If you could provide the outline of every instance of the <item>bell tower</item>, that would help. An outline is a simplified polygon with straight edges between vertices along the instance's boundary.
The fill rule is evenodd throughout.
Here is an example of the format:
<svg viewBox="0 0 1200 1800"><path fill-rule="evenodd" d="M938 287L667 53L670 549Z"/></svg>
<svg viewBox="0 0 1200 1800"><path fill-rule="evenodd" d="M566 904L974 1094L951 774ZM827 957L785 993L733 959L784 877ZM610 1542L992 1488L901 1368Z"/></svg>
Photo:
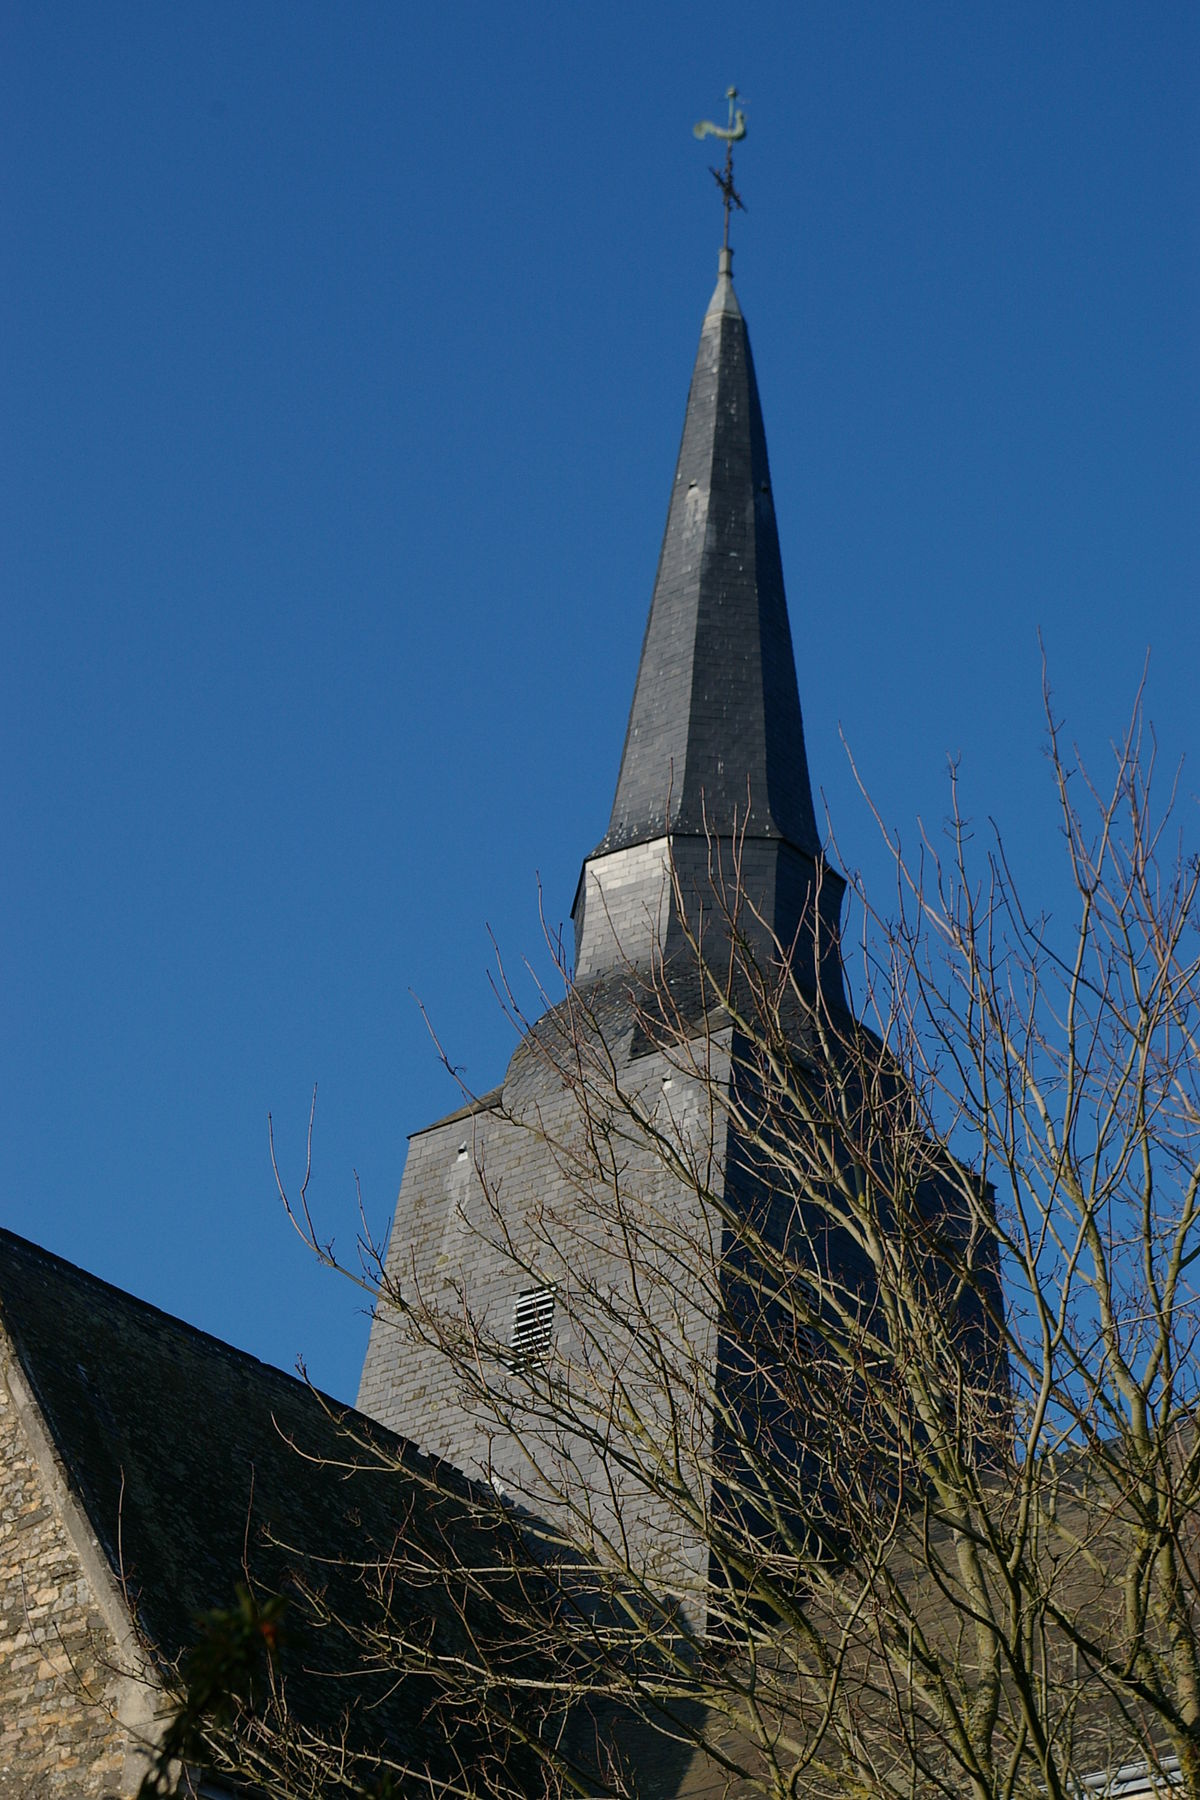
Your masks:
<svg viewBox="0 0 1200 1800"><path fill-rule="evenodd" d="M613 1527L621 1481L599 1423L614 1376L605 1358L636 1362L643 1333L625 1310L641 1276L630 1256L678 1258L662 1293L693 1387L720 1386L723 1350L701 1272L714 1251L712 1209L679 1176L679 1157L705 1159L711 1181L732 1182L714 1089L732 1078L728 1036L712 1042L705 1079L690 1079L646 1034L637 989L694 963L698 937L709 949L727 922L714 890L714 870L734 868L758 954L786 956L799 989L836 1016L845 1012L837 923L844 882L825 860L815 819L762 414L750 345L725 245L702 324L658 567L608 829L583 864L574 904L575 967L566 998L535 1023L518 1046L501 1087L412 1136L387 1259L388 1300L376 1309L359 1396L361 1409L541 1513L584 1506ZM682 1545L670 1510L656 1511L651 1482L640 1482L618 1528L644 1558L646 1578L682 1591L705 1578L703 1543ZM591 1120L577 1071L588 1061L606 1070L618 1102L668 1130L676 1149L665 1157L611 1120ZM573 1389L593 1423L576 1441L554 1424L539 1438L537 1383L547 1378ZM698 1493L710 1483L714 1455L710 1427L688 1425ZM631 1457L662 1455L661 1391ZM529 1418L505 1412L505 1383L535 1404Z"/></svg>

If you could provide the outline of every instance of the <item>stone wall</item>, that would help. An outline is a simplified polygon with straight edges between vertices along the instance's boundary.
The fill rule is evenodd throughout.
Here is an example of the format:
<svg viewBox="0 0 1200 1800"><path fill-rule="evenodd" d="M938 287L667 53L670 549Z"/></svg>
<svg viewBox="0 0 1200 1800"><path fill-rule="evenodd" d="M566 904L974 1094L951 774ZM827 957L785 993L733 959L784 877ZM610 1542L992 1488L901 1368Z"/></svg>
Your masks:
<svg viewBox="0 0 1200 1800"><path fill-rule="evenodd" d="M121 1651L105 1617L54 1490L60 1484L32 1440L12 1365L5 1369L4 1344L0 1334L0 1800L96 1800L133 1793L136 1786L135 1746L117 1711L127 1712L127 1682L121 1675Z"/></svg>

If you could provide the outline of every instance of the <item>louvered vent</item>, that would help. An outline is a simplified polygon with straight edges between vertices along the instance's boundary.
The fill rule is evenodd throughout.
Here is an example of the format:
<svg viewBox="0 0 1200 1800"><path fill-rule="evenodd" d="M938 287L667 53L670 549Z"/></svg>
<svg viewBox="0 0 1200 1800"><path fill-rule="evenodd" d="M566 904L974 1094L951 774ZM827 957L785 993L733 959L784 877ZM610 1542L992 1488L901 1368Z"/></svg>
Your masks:
<svg viewBox="0 0 1200 1800"><path fill-rule="evenodd" d="M545 1286L521 1292L514 1305L511 1339L511 1346L514 1361L527 1362L541 1357L552 1344L555 1304L555 1292L553 1287Z"/></svg>

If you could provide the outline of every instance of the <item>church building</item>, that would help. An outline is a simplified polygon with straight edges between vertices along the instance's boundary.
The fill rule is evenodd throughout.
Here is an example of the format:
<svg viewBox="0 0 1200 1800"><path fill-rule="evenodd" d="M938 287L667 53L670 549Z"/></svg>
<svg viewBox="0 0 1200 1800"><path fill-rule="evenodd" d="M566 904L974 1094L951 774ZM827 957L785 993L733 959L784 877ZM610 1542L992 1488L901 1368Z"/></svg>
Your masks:
<svg viewBox="0 0 1200 1800"><path fill-rule="evenodd" d="M719 1586L745 1625L761 1596L741 1568L717 1567L721 1532L769 1558L790 1536L781 1594L795 1569L834 1565L836 1455L853 1442L874 1505L899 1516L914 1443L934 1440L944 1418L935 1411L892 1437L889 1477L850 1378L848 1406L824 1408L821 1336L780 1299L779 1271L853 1327L879 1300L868 1256L771 1153L817 1114L818 1187L851 1171L868 1184L906 1157L894 1204L872 1218L922 1304L942 1311L964 1401L945 1433L970 1461L992 1425L1003 1447L1010 1417L991 1194L931 1136L889 1054L848 1003L838 932L845 882L825 857L814 809L758 386L726 246L703 322L611 816L579 875L563 989L523 1030L501 1085L412 1136L355 1411L0 1231L0 1800L132 1800L178 1697L191 1644L241 1610L263 1692L207 1755L226 1757L196 1793L229 1800L271 1726L273 1753L302 1741L327 1759L305 1792L343 1791L341 1759L372 1779L387 1766L438 1792L534 1790L536 1736L548 1719L579 1770L605 1766L611 1739L651 1795L729 1793L727 1741L683 1709L608 1710L610 1661L599 1657L601 1705L563 1704L558 1623L617 1619L656 1651L683 1641L726 1656ZM1053 1501L1092 1560L1061 1589L1069 1612L1102 1620L1124 1540L1101 1537L1087 1469ZM1116 1765L1136 1738L1129 1714L1096 1689L1082 1767L1117 1771L1076 1785L1139 1796L1176 1784L1177 1763ZM936 1638L944 1592L922 1599L925 1569L887 1560L882 1575L914 1590L911 1617ZM894 1337L872 1322L877 1396L895 1374ZM760 1109L773 1058L786 1066L790 1112ZM262 1636L275 1598L289 1608L283 1637ZM462 1670L488 1676L491 1710L482 1705ZM864 1692L878 1698L870 1631ZM757 1508L748 1467L776 1506ZM829 1642L850 1642L835 1608ZM975 1459L985 1487L1001 1463ZM857 1100L875 1132L854 1132Z"/></svg>

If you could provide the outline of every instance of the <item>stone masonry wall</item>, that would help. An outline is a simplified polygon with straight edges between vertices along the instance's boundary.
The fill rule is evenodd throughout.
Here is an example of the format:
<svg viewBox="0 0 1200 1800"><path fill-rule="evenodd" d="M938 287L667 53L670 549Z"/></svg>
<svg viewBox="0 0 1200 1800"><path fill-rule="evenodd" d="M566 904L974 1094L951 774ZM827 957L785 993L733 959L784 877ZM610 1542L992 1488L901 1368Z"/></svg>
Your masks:
<svg viewBox="0 0 1200 1800"><path fill-rule="evenodd" d="M0 1800L95 1800L122 1795L129 1736L114 1718L118 1689L117 1650L37 1461L11 1391L0 1372Z"/></svg>

